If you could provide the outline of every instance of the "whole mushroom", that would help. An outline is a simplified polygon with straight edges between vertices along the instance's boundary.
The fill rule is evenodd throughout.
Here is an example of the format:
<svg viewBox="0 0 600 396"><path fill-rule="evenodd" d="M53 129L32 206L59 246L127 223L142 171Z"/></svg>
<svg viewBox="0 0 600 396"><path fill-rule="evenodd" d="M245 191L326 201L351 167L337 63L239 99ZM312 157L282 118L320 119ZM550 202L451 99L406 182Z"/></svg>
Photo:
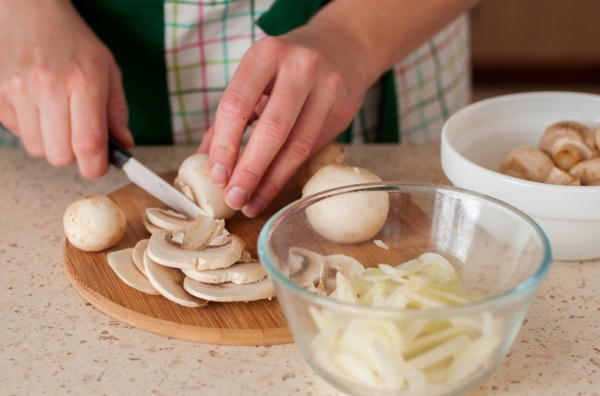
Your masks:
<svg viewBox="0 0 600 396"><path fill-rule="evenodd" d="M539 143L539 148L551 157L558 168L568 170L581 161L598 156L598 151L593 132L585 125L581 123L573 121L561 121L549 126L544 132Z"/></svg>
<svg viewBox="0 0 600 396"><path fill-rule="evenodd" d="M386 191L364 191L348 193L340 196L334 196L313 204L306 211L309 223L323 237L334 242L345 243L357 243L366 241L374 237L381 229L386 221L389 209L389 198ZM318 170L307 183L302 191L303 197L319 192L333 188L358 184L381 181L380 177L365 169L344 165L328 165Z"/></svg>
<svg viewBox="0 0 600 396"><path fill-rule="evenodd" d="M97 194L82 198L72 203L66 210L63 217L63 225L64 231L68 240L72 245L81 250L91 252L97 252L110 248L120 241L125 232L126 226L126 218L124 213L107 195Z"/></svg>
<svg viewBox="0 0 600 396"><path fill-rule="evenodd" d="M507 175L518 178L538 182L545 182L550 174L554 166L552 159L542 151L536 148L524 146L520 146L509 151L502 160L500 164L500 172Z"/></svg>

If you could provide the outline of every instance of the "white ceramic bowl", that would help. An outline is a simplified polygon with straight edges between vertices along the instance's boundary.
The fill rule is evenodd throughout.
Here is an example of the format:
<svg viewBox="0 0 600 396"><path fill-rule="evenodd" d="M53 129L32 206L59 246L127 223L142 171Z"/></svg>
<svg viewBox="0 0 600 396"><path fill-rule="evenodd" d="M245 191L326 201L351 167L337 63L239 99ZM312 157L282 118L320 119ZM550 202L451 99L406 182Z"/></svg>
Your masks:
<svg viewBox="0 0 600 396"><path fill-rule="evenodd" d="M445 174L454 185L494 197L514 206L532 217L543 229L550 240L553 257L559 260L584 260L600 258L600 186L560 186L527 181L504 175L499 172L499 165L502 158L511 148L523 145L536 147L543 132L549 125L562 120L573 120L586 124L595 131L600 121L600 95L564 92L533 92L501 96L481 101L468 106L453 115L444 125L441 143L441 162Z"/></svg>

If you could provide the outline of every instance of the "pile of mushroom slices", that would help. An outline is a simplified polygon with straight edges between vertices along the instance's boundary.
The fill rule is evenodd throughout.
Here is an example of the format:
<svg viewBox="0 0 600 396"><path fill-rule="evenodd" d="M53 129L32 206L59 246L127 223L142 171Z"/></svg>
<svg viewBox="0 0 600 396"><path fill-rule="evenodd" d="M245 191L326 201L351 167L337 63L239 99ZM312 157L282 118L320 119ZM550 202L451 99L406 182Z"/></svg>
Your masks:
<svg viewBox="0 0 600 396"><path fill-rule="evenodd" d="M549 126L544 132L537 147L520 146L509 151L502 160L500 164L501 173L526 180L558 185L593 186L600 185L600 125L594 133L587 125L573 121L562 121Z"/></svg>
<svg viewBox="0 0 600 396"><path fill-rule="evenodd" d="M260 261L253 259L245 249L245 243L238 235L226 233L224 220L201 215L194 220L174 211L158 208L146 208L144 223L151 235L150 239L141 239L134 247L109 253L108 262L118 276L128 285L144 293L161 295L181 305L192 307L202 307L210 301L219 302L245 302L273 298L274 289Z"/></svg>

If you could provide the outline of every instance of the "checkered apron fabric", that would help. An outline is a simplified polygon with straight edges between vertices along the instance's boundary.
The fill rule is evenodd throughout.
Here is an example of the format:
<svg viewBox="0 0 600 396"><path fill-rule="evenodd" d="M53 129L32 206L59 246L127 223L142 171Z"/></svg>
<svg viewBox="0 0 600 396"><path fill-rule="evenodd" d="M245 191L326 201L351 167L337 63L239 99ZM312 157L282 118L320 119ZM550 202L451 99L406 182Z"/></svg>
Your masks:
<svg viewBox="0 0 600 396"><path fill-rule="evenodd" d="M219 0L211 1L187 0L166 0L164 4L164 48L173 140L174 144L199 144L205 132L214 121L217 106L221 96L237 67L244 52L255 42L266 35L257 24L259 17L268 11L274 0ZM469 35L468 17L464 14L392 68L396 96L395 105L399 136L383 137L381 132L382 84L378 83L366 93L364 103L351 126L340 140L348 143L399 142L406 144L419 144L439 141L442 125L447 118L470 101L470 70L468 46ZM18 145L18 139L0 127L0 145Z"/></svg>

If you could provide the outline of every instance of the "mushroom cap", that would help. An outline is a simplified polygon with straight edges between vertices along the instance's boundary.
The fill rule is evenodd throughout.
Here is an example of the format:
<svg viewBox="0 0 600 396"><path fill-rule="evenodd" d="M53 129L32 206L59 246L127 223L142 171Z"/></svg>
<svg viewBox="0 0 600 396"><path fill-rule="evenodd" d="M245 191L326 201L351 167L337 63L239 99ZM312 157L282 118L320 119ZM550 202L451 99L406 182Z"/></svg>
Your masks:
<svg viewBox="0 0 600 396"><path fill-rule="evenodd" d="M587 159L597 156L597 150L586 145L583 140L573 139L568 136L564 136L557 139L553 144L551 152L552 158L556 166L564 170L569 170L576 164L581 161Z"/></svg>
<svg viewBox="0 0 600 396"><path fill-rule="evenodd" d="M126 217L123 211L106 195L98 194L82 198L72 203L66 210L63 217L63 227L67 238L72 245L83 251L96 252L107 249L115 245L123 237L126 227Z"/></svg>
<svg viewBox="0 0 600 396"><path fill-rule="evenodd" d="M532 147L520 146L512 149L505 155L500 164L500 172L507 175L514 177L531 181L544 182L554 167L552 159L545 153L539 149Z"/></svg>
<svg viewBox="0 0 600 396"><path fill-rule="evenodd" d="M356 243L363 242L374 237L381 229L386 221L389 209L389 200L388 193L384 191L364 191L346 193L342 195L329 197L308 207L306 213L309 223L319 234L330 241L342 243ZM380 177L365 169L343 165L329 165L320 169L308 182L303 190L303 197L322 191L338 187L381 181Z"/></svg>
<svg viewBox="0 0 600 396"><path fill-rule="evenodd" d="M195 297L186 292L183 286L183 281L185 276L180 270L173 268L163 266L153 261L148 255L146 250L144 257L145 269L151 284L166 298L178 304L192 308L201 307L207 304L207 301Z"/></svg>
<svg viewBox="0 0 600 396"><path fill-rule="evenodd" d="M543 151L548 155L552 155L552 148L558 138L568 137L572 140L579 140L585 143L589 148L594 148L595 144L595 140L594 135L590 129L584 124L574 121L561 121L547 127L539 141L539 149Z"/></svg>
<svg viewBox="0 0 600 396"><path fill-rule="evenodd" d="M108 253L107 258L108 263L118 277L127 285L135 289L148 294L156 295L160 294L143 273L141 273L134 263L132 255L134 248L128 248L121 250Z"/></svg>
<svg viewBox="0 0 600 396"><path fill-rule="evenodd" d="M183 161L179 168L177 177L174 184L182 193L195 202L211 217L219 219L227 219L233 216L236 211L228 206L225 201L223 187L212 182L210 178L210 172L207 154L194 154Z"/></svg>
<svg viewBox="0 0 600 396"><path fill-rule="evenodd" d="M202 249L186 249L182 248L180 243L173 241L172 236L168 231L161 231L151 235L147 250L148 256L154 261L162 265L174 268L204 270L222 268L228 267L237 262L241 257L245 244L241 238L232 234L227 235L222 245L210 245Z"/></svg>
<svg viewBox="0 0 600 396"><path fill-rule="evenodd" d="M271 281L267 276L258 282L238 285L234 283L230 283L210 284L197 281L187 276L184 281L183 286L188 293L199 298L210 301L219 302L245 302L271 298L275 296L275 291Z"/></svg>

